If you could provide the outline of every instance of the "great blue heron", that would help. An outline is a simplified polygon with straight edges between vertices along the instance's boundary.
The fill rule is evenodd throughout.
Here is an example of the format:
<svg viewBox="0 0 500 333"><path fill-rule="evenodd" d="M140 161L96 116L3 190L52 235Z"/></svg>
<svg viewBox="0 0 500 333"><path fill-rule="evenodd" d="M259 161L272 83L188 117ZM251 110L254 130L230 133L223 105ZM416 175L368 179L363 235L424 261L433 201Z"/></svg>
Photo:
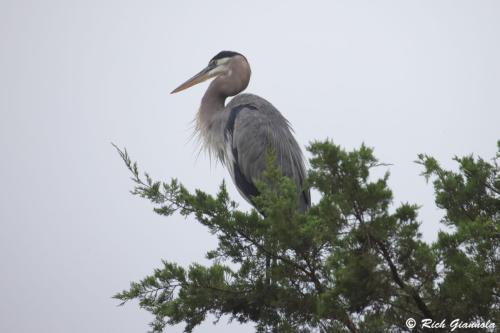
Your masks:
<svg viewBox="0 0 500 333"><path fill-rule="evenodd" d="M238 94L248 86L251 74L251 70L247 59L239 53L230 51L222 51L212 58L207 67L171 92L175 93L181 91L211 78L215 78L210 84L202 99L196 119L196 132L201 137L204 147L209 151L211 156L216 156L227 168L240 194L253 205L252 198L259 194L254 181L262 178L262 174L266 167L267 152L270 148L276 155L276 161L283 174L294 180L298 191L298 209L303 212L310 206L310 195L308 190L304 188L305 168L302 152L294 137L289 123L273 105L261 97L251 94ZM226 106L225 102L228 97L237 95Z"/></svg>

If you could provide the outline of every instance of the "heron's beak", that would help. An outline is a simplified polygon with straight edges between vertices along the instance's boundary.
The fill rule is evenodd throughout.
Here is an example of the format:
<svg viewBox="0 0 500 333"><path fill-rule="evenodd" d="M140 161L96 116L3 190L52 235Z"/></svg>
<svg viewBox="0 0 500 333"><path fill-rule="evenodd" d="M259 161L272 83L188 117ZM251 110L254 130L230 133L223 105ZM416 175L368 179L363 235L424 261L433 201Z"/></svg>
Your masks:
<svg viewBox="0 0 500 333"><path fill-rule="evenodd" d="M171 94L179 92L199 83L203 82L219 74L215 65L209 65L197 74L182 84L171 92Z"/></svg>

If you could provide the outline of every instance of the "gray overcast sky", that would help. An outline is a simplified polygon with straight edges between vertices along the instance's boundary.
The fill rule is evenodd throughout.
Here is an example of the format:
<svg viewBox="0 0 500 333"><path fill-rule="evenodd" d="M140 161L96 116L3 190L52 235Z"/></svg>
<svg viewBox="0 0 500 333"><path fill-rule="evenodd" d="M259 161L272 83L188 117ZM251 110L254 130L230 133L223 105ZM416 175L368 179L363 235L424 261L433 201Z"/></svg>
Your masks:
<svg viewBox="0 0 500 333"><path fill-rule="evenodd" d="M142 167L158 179L178 178L190 189L199 188L213 194L224 177L229 181L232 196L246 208L223 168L210 163L207 156L196 157L196 147L189 139L193 119L206 83L174 96L168 92L201 69L219 50L235 50L247 55L254 73L248 90L270 100L292 123L302 147L312 140L329 138L349 149L368 143L382 161L393 164L390 169L396 204L407 201L423 205L420 216L425 240L435 239L442 213L433 204L433 189L419 175L421 168L413 162L421 151L433 155L451 168L451 156L473 153L492 158L500 132L500 2L496 1L234 1L42 1L2 0L0 4L0 140L2 187L0 194L0 295L0 332L145 332L150 316L133 304L119 308L110 296L158 267L162 258L186 265L192 262L206 263L204 253L216 243L204 228L177 216L167 219L155 215L149 202L131 196L129 175L109 142L125 146ZM233 332L238 324L214 326L209 322L196 332ZM252 326L244 326L241 332L252 332ZM180 326L170 332L182 332Z"/></svg>

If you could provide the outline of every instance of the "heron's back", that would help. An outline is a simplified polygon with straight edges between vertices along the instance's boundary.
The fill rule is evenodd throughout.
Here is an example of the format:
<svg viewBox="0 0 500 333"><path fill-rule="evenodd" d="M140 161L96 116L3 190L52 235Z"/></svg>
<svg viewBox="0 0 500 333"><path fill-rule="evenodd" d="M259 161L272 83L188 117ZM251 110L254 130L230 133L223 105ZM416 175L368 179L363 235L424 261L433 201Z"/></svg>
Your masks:
<svg viewBox="0 0 500 333"><path fill-rule="evenodd" d="M284 175L294 180L299 191L299 209L304 212L310 205L310 196L309 191L302 188L306 173L303 156L300 148L294 137L289 123L273 105L261 97L251 94L240 94L232 99L225 108L228 113L225 135L227 141L225 157L225 163L239 191L251 203L251 197L257 194L254 181L261 178L267 162L267 152L270 148L276 155L277 164Z"/></svg>

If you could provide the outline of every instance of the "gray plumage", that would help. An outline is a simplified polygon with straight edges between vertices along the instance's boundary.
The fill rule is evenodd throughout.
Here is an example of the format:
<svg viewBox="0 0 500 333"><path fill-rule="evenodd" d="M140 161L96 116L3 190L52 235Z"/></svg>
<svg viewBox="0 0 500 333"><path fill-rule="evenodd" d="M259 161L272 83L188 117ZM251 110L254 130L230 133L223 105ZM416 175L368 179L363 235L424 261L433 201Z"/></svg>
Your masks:
<svg viewBox="0 0 500 333"><path fill-rule="evenodd" d="M310 205L310 195L308 190L303 188L305 176L305 167L302 152L292 133L291 125L273 105L261 97L251 94L244 94L236 95L247 87L251 73L250 67L245 57L238 53L224 50L214 57L206 68L172 92L177 92L210 78L215 77L209 86L203 98L196 120L196 131L200 138L203 145L209 152L211 156L217 157L227 168L240 194L248 201L253 204L252 198L259 194L254 181L262 178L262 172L266 169L267 152L270 148L276 155L276 161L283 174L294 180L298 190L298 207L300 211L306 211ZM225 101L227 97L237 95L226 106Z"/></svg>

